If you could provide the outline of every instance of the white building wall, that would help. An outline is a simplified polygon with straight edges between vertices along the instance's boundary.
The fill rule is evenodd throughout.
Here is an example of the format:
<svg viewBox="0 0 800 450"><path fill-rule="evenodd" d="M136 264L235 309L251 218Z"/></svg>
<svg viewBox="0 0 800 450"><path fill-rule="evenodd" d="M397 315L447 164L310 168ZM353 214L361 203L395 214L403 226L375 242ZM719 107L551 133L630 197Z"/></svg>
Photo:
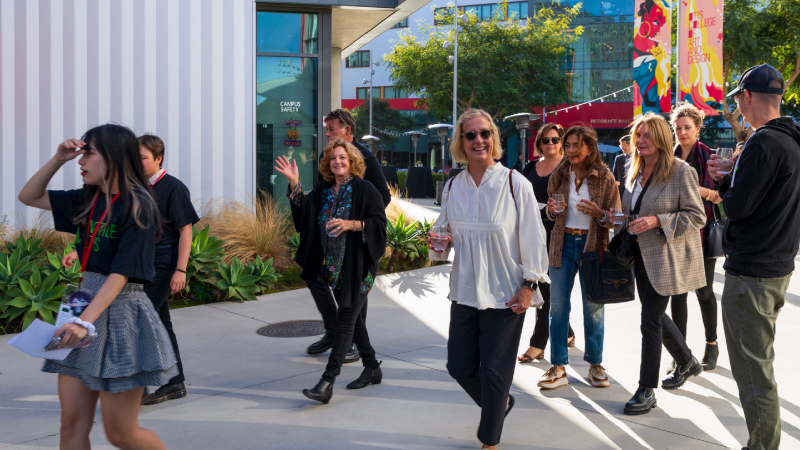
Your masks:
<svg viewBox="0 0 800 450"><path fill-rule="evenodd" d="M58 144L67 138L80 137L89 128L112 121L129 127L138 135L149 132L159 135L166 143L164 168L187 185L197 206L210 199L223 196L239 198L254 191L253 169L254 163L254 2L245 0L0 0L0 216L23 216L31 211L15 199L24 184L54 153ZM68 164L52 179L49 189L73 189L82 186L76 161Z"/></svg>

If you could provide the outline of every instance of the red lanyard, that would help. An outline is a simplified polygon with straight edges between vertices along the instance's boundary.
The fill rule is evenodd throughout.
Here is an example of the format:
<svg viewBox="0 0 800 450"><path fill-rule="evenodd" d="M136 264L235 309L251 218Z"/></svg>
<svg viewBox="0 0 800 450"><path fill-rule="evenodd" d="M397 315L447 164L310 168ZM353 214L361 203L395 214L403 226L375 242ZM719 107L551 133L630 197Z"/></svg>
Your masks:
<svg viewBox="0 0 800 450"><path fill-rule="evenodd" d="M151 184L151 188L155 186L156 182L157 184L160 180L166 173L166 171L163 171L160 176Z"/></svg>
<svg viewBox="0 0 800 450"><path fill-rule="evenodd" d="M86 235L86 240L82 256L81 267L81 276L80 281L82 281L82 276L88 263L88 260L91 253L92 246L96 236L97 232L101 225L107 213L108 208L103 212L92 233L90 239L89 232L91 228L91 224L94 211L98 198L95 198L89 217ZM111 200L112 205L120 195L119 191Z"/></svg>

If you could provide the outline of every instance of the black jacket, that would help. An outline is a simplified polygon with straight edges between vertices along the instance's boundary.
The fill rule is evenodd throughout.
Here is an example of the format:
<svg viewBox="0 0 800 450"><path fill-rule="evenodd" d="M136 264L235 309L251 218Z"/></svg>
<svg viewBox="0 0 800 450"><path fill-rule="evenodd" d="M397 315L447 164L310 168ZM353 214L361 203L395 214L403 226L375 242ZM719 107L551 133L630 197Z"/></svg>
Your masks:
<svg viewBox="0 0 800 450"><path fill-rule="evenodd" d="M338 301L339 307L349 307L357 301L362 280L370 273L376 278L379 262L385 251L387 234L387 220L380 195L372 184L360 178L354 178L352 182L353 189L352 206L349 220L360 220L365 223L363 232L347 231L345 259L342 264L341 289ZM295 260L302 268L300 278L308 281L315 280L320 273L323 256L319 225L317 219L322 206L324 190L332 186L332 182L322 181L310 193L300 196L300 206L290 202L293 222L296 230L300 233L301 237Z"/></svg>
<svg viewBox="0 0 800 450"><path fill-rule="evenodd" d="M352 143L356 148L360 150L365 161L366 169L363 179L370 182L378 191L382 199L385 209L391 201L391 194L379 163L375 155L366 147L361 144L354 138ZM325 181L321 174L318 174L318 185Z"/></svg>
<svg viewBox="0 0 800 450"><path fill-rule="evenodd" d="M717 183L722 194L724 210L729 220L724 247L726 255L725 269L744 276L764 278L773 278L786 276L794 270L794 260L800 244L800 127L789 118L781 117L770 121L755 132L747 142L740 156L734 177L727 176L722 184Z"/></svg>
<svg viewBox="0 0 800 450"><path fill-rule="evenodd" d="M625 189L626 177L626 169L625 165L626 161L626 156L624 152L616 157L614 161L613 171L613 175L616 181L620 183L618 187L620 194L620 200L622 197Z"/></svg>

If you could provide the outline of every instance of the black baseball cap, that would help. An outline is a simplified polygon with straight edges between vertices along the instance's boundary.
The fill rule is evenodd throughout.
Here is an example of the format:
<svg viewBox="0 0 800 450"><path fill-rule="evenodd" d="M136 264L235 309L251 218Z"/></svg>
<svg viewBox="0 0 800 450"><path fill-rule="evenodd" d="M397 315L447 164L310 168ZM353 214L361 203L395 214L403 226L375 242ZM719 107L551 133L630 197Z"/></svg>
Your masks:
<svg viewBox="0 0 800 450"><path fill-rule="evenodd" d="M767 64L763 64L747 69L742 75L739 80L738 85L735 89L727 94L728 98L736 95L745 90L752 92L756 92L783 95L785 86L785 81L780 71ZM769 87L770 83L776 79L780 81L781 87L779 88Z"/></svg>

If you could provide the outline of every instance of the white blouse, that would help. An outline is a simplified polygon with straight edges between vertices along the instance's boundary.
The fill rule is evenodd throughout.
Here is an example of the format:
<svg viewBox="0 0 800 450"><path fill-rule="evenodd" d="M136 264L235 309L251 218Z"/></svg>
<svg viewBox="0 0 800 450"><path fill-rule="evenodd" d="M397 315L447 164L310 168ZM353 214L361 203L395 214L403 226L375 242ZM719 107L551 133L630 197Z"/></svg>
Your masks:
<svg viewBox="0 0 800 450"><path fill-rule="evenodd" d="M521 288L524 280L549 283L546 235L531 184L520 173L513 171L514 199L509 186L509 170L498 163L488 167L478 187L467 170L446 184L442 197L441 213L435 222L436 226L448 226L453 241L444 252L429 251L430 260L446 261L452 248L455 252L451 274L449 299L463 305L474 307L480 310L509 308L505 305ZM532 301L532 305L541 304L541 295L538 288Z"/></svg>
<svg viewBox="0 0 800 450"><path fill-rule="evenodd" d="M568 228L588 230L592 219L589 215L584 214L577 209L582 200L591 200L589 193L586 178L576 193L576 174L570 170L570 186L567 204L567 212L565 227Z"/></svg>

